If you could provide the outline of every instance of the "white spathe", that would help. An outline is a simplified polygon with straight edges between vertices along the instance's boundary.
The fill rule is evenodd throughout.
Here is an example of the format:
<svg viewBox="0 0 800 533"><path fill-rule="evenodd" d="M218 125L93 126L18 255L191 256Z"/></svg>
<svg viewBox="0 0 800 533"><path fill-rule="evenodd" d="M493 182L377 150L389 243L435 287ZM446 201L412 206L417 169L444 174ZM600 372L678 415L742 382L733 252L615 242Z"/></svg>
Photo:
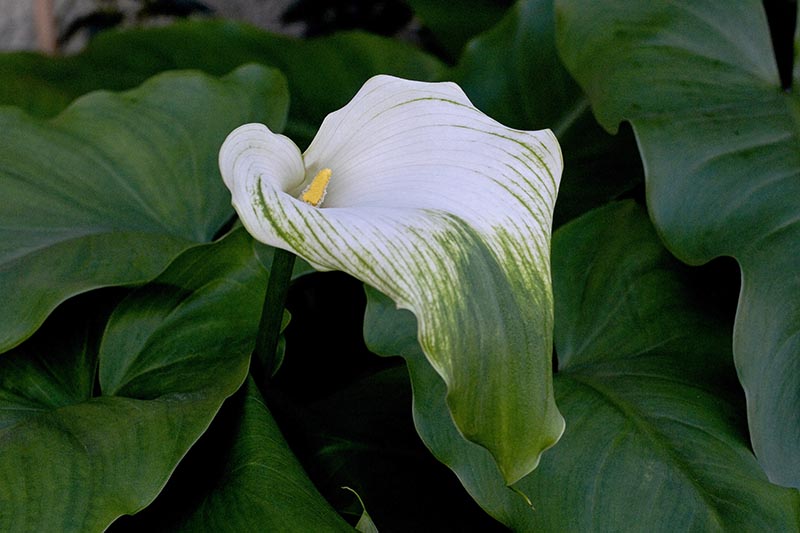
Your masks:
<svg viewBox="0 0 800 533"><path fill-rule="evenodd" d="M534 469L543 450L557 442L565 426L553 400L551 375L552 313L549 256L552 215L563 164L559 144L550 130L524 131L507 128L477 110L456 84L415 82L387 76L372 77L345 107L329 115L303 155L293 142L259 124L242 125L230 134L220 150L220 169L242 223L259 241L293 252L320 270L342 270L374 287L417 316L421 349L447 385L447 400L454 422L464 436L490 450L508 484ZM332 170L323 202L316 208L298 198L322 169Z"/></svg>

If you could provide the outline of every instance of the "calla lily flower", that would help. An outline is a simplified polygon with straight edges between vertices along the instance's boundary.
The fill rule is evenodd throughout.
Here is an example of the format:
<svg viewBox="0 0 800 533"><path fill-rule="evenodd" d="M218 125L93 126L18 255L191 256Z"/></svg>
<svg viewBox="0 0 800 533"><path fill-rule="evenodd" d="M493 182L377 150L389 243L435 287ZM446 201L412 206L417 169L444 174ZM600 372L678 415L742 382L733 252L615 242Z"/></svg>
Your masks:
<svg viewBox="0 0 800 533"><path fill-rule="evenodd" d="M258 124L243 125L229 135L220 151L220 169L242 223L257 240L299 255L318 270L343 270L391 297L399 308L410 310L417 317L419 345L447 387L447 403L455 424L465 438L487 448L509 485L536 468L542 451L554 444L564 431L564 422L554 403L551 372L553 309L549 260L552 215L563 163L559 146L551 131L523 131L507 128L477 110L458 86L452 83L425 83L378 75L369 80L345 107L327 116L310 146L303 154L291 140Z"/></svg>

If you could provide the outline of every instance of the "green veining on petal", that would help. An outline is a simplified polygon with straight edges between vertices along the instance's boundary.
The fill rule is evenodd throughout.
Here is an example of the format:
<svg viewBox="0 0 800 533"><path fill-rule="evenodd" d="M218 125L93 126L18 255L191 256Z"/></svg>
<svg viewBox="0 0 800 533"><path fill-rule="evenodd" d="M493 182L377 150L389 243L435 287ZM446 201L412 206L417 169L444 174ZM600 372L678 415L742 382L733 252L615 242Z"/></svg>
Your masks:
<svg viewBox="0 0 800 533"><path fill-rule="evenodd" d="M265 168L282 168L250 145L278 151L280 164L297 165L296 155L279 152L287 148L262 127L244 127L231 134L242 153L221 152L223 175L234 194L234 205L254 235L268 244L289 249L319 269L343 270L391 297L398 307L410 310L417 317L419 342L429 362L447 386L447 404L458 430L491 453L507 483L512 484L535 468L543 451L554 444L563 432L564 422L554 404L551 369L553 313L549 260L550 227L562 162L556 138L549 132L524 132L503 127L475 109L455 84L424 84L381 76L371 79L346 107L325 119L318 135L301 157L306 176L328 167L337 173L329 194L336 195L335 203L314 207L278 190L263 174ZM239 184L259 190L257 195L238 196ZM258 175L233 172L233 168L260 168ZM362 197L355 179L364 179L368 194ZM382 141L393 155L380 158ZM380 179L388 180L385 193L381 193ZM275 183L289 183L284 177L275 176ZM397 102L410 93L418 97ZM410 186L402 189L406 175ZM441 147L443 154L429 147Z"/></svg>

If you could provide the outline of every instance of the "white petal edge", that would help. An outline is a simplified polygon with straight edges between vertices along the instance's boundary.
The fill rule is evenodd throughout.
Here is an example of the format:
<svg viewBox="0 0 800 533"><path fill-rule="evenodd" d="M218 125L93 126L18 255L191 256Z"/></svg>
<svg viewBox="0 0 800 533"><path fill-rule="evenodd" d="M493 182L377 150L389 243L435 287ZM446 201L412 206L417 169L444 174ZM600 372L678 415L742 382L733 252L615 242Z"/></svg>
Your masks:
<svg viewBox="0 0 800 533"><path fill-rule="evenodd" d="M231 133L220 151L220 168L243 224L259 241L292 251L320 270L343 270L378 289L418 317L420 345L450 390L469 387L481 362L472 360L466 379L461 371L453 321L463 320L469 309L454 311L465 299L464 263L472 252L463 247L477 235L494 256L513 293L530 298L529 305L542 309L541 318L526 335L552 335L552 297L550 291L549 245L552 215L563 163L557 141L549 130L531 132L509 129L479 112L455 84L414 82L383 75L370 79L347 106L329 115L303 156L292 142L260 125L245 125ZM321 168L332 168L333 175L321 210L295 198ZM550 421L540 447L554 444L564 430L564 422L551 399L538 403ZM538 454L513 471L503 471L510 482L537 466ZM457 424L468 438L486 413L475 412L475 420ZM475 400L492 412L492 398ZM491 443L482 442L496 456L504 454ZM534 365L511 360L529 373ZM552 395L549 375L542 394ZM509 419L498 423L513 425L515 413L506 413Z"/></svg>

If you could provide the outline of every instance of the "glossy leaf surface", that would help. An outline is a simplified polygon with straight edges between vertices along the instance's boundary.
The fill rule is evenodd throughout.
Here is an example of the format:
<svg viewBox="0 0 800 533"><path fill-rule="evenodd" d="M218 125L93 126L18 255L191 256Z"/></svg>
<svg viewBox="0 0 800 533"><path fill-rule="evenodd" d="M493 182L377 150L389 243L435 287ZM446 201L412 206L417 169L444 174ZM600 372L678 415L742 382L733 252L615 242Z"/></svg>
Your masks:
<svg viewBox="0 0 800 533"><path fill-rule="evenodd" d="M97 287L140 283L153 278L182 250L210 239L233 215L229 196L219 175L216 153L228 132L243 121L261 120L281 129L285 119L287 100L285 80L275 71L249 65L220 80L196 73L169 73L156 77L139 88L123 94L97 92L80 99L51 121L41 121L12 108L0 109L0 196L10 200L0 203L0 292L5 300L0 308L0 352L8 349L30 335L62 300Z"/></svg>
<svg viewBox="0 0 800 533"><path fill-rule="evenodd" d="M246 376L265 287L265 273L253 250L253 241L241 229L220 242L196 247L180 255L156 281L131 293L113 310L101 338L101 324L87 328L85 318L94 316L93 304L80 307L73 300L53 316L40 332L0 359L0 529L7 531L101 531L118 516L138 511L154 500L185 453L205 431L224 400L238 389Z"/></svg>
<svg viewBox="0 0 800 533"><path fill-rule="evenodd" d="M477 107L503 124L520 129L550 128L559 140L564 156L564 172L555 211L555 225L559 226L580 214L628 191L641 181L641 165L634 140L628 129L615 136L609 135L599 126L592 115L587 97L561 64L556 52L554 30L553 2L549 0L521 0L514 5L496 26L472 40L451 75L462 87Z"/></svg>
<svg viewBox="0 0 800 533"><path fill-rule="evenodd" d="M403 355L408 362L416 397L414 412L417 429L438 459L451 466L475 499L493 516L519 531L612 530L639 528L643 531L742 529L790 530L797 527L798 492L770 485L747 446L746 435L741 431L740 399L730 390L734 381L727 345L727 327L708 310L696 309L687 274L661 246L644 213L632 203L620 203L594 211L557 231L553 242L554 292L556 299L556 347L561 367L555 377L556 399L567 420L566 433L558 445L544 454L539 468L513 486L534 504L531 510L521 495L505 488L483 449L463 441L442 409L444 386L418 353L413 316L393 310L384 297L370 290L366 330L367 341L378 353Z"/></svg>
<svg viewBox="0 0 800 533"><path fill-rule="evenodd" d="M153 505L133 517L126 517L115 523L110 531L185 531L210 530L222 532L265 531L303 532L310 531L352 531L351 527L324 500L309 479L288 446L251 377L235 395L227 400L209 429L181 463L163 492Z"/></svg>
<svg viewBox="0 0 800 533"><path fill-rule="evenodd" d="M75 97L95 89L129 89L161 71L177 69L198 69L214 75L222 75L245 63L258 63L278 68L287 78L291 95L291 104L287 132L300 144L308 142L327 113L345 104L369 76L382 73L415 79L429 80L441 76L443 67L436 59L405 44L365 33L353 32L307 40L300 40L268 33L244 24L223 20L217 21L187 21L160 28L108 32L98 36L85 51L74 57L52 59L32 54L10 54L0 58L0 72L4 72L0 85L0 102L20 106L37 115L49 116L63 108Z"/></svg>
<svg viewBox="0 0 800 533"><path fill-rule="evenodd" d="M742 268L742 289L734 339L734 354L740 379L747 396L748 420L753 448L772 481L800 488L800 277L800 118L796 71L792 89L783 91L762 2L750 0L723 8L716 2L581 2L557 0L559 48L565 63L587 92L599 121L611 130L622 120L631 121L639 142L647 176L647 201L656 226L670 250L689 264L699 264L721 255L733 256ZM795 38L795 57L800 42Z"/></svg>

